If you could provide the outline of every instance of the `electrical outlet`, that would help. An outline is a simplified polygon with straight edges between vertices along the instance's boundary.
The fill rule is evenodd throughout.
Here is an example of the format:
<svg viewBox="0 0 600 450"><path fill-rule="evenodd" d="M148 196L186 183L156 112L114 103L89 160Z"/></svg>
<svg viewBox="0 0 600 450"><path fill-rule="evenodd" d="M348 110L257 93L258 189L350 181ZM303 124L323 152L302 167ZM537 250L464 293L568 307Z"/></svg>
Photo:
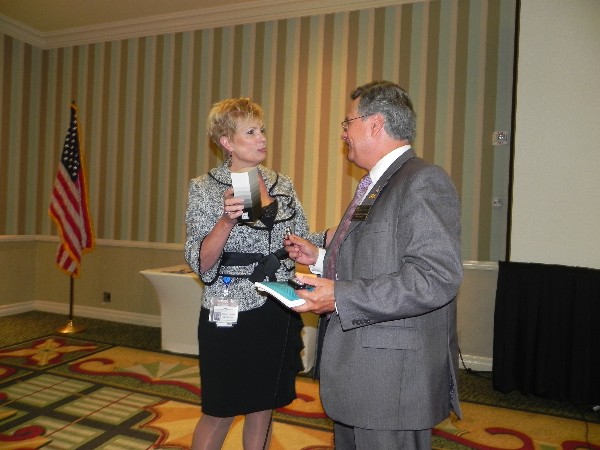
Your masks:
<svg viewBox="0 0 600 450"><path fill-rule="evenodd" d="M105 303L110 303L111 301L111 293L106 291L104 291L103 294L103 298L102 302Z"/></svg>
<svg viewBox="0 0 600 450"><path fill-rule="evenodd" d="M509 143L509 139L508 132L506 131L494 131L493 133L492 140L492 144L495 146L501 145L505 145Z"/></svg>

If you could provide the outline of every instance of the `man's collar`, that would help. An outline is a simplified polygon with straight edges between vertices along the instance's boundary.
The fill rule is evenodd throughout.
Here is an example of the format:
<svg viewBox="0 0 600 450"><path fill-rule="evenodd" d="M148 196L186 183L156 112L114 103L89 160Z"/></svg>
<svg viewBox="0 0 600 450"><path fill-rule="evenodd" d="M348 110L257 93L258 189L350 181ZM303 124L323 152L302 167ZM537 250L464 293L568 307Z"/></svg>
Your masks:
<svg viewBox="0 0 600 450"><path fill-rule="evenodd" d="M397 148L391 151L379 160L375 166L371 169L369 173L372 180L372 184L375 184L379 179L391 165L391 164L412 147L408 144Z"/></svg>

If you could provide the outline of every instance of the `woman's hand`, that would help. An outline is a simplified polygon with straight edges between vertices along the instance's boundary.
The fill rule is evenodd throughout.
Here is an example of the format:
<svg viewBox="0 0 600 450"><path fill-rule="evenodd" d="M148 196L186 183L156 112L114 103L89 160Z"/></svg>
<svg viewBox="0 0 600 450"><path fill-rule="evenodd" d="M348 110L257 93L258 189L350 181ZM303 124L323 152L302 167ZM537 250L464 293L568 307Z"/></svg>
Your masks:
<svg viewBox="0 0 600 450"><path fill-rule="evenodd" d="M234 197L234 192L233 188L228 188L224 194L224 211L222 216L216 223L212 230L206 236L201 245L199 257L200 265L200 271L203 273L212 268L218 261L230 234L237 222L237 218L240 217L243 211L243 199Z"/></svg>
<svg viewBox="0 0 600 450"><path fill-rule="evenodd" d="M229 224L233 226L237 223L237 218L241 216L243 212L244 206L243 199L241 198L234 197L234 188L227 188L224 193L224 208L223 219Z"/></svg>

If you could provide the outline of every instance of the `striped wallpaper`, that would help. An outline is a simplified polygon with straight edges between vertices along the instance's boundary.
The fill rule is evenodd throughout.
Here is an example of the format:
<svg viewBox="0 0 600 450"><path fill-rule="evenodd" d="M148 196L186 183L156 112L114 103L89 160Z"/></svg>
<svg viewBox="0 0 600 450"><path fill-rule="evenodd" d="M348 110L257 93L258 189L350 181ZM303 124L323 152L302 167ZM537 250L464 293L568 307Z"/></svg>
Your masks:
<svg viewBox="0 0 600 450"><path fill-rule="evenodd" d="M505 195L509 169L490 142L493 130L510 127L515 0L441 0L240 25L43 50L0 33L0 105L0 203L0 235L48 235L56 233L47 213L50 192L69 120L69 103L73 98L79 107L92 217L97 239L182 243L185 238L184 216L189 179L221 163L221 156L206 138L205 119L212 103L228 96L250 96L265 108L269 150L267 165L292 177L314 230L336 225L362 173L346 161L340 133L350 93L357 85L376 79L396 80L410 92L418 115L416 151L425 158L446 168L456 183L463 205L463 257L467 260L502 259L504 236L491 230L502 230L506 217L492 212L492 196Z"/></svg>

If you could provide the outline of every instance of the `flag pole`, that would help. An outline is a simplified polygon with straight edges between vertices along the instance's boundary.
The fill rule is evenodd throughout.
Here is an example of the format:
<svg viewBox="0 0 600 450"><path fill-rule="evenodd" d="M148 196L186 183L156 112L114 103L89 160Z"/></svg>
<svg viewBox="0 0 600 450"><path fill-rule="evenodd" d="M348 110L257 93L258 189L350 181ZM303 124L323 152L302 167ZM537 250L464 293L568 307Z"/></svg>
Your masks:
<svg viewBox="0 0 600 450"><path fill-rule="evenodd" d="M82 135L77 118L77 107L73 99L70 106L70 121L51 195L49 214L56 224L60 237L60 242L57 250L56 261L59 268L70 276L69 320L65 326L56 330L60 333L72 333L80 331L86 328L73 325L74 289L74 278L79 276L79 269L82 255L94 248L94 240L88 204L84 165L83 150L81 143Z"/></svg>
<svg viewBox="0 0 600 450"><path fill-rule="evenodd" d="M70 290L69 313L69 319L66 325L58 329L57 332L64 334L68 334L82 331L86 328L83 326L77 326L73 324L74 314L73 315L74 301L74 277L71 273L70 280Z"/></svg>

